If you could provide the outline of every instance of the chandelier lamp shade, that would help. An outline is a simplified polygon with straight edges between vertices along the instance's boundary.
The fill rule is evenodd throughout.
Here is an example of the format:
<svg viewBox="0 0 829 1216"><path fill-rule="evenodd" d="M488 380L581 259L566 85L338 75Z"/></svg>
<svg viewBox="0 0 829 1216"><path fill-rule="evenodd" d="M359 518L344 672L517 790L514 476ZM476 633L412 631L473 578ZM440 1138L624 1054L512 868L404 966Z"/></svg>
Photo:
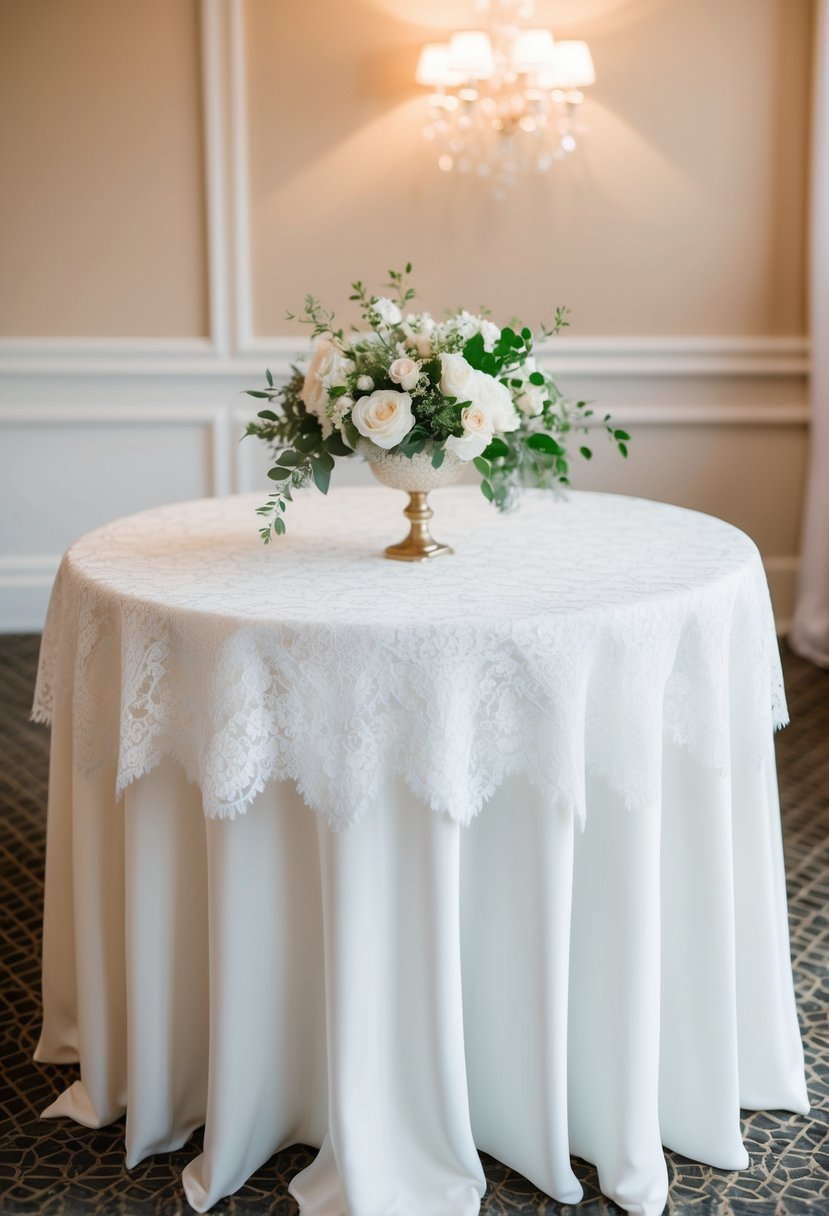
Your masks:
<svg viewBox="0 0 829 1216"><path fill-rule="evenodd" d="M474 174L491 181L494 195L503 196L523 172L545 172L576 150L586 128L579 115L584 93L597 79L588 43L578 40L556 40L549 29L520 25L518 20L529 8L509 0L490 0L492 18L490 30L459 30L444 43L428 43L421 49L415 76L416 83L430 90L429 119L423 134L435 147L440 170Z"/></svg>

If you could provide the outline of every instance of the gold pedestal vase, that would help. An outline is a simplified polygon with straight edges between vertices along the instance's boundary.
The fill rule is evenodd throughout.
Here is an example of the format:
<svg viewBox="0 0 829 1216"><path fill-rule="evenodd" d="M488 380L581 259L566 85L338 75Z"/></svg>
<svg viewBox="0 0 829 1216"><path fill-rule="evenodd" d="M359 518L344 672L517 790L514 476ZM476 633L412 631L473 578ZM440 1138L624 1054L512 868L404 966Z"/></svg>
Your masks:
<svg viewBox="0 0 829 1216"><path fill-rule="evenodd" d="M465 465L452 453L446 452L441 466L435 469L431 463L434 448L429 445L421 452L410 458L399 454L387 452L368 441L362 441L360 451L369 464L375 477L383 484L409 493L409 502L403 511L410 524L409 534L403 541L385 548L385 557L400 561L422 561L453 553L452 547L434 540L428 527L434 513L426 500L431 490L455 483L461 478Z"/></svg>

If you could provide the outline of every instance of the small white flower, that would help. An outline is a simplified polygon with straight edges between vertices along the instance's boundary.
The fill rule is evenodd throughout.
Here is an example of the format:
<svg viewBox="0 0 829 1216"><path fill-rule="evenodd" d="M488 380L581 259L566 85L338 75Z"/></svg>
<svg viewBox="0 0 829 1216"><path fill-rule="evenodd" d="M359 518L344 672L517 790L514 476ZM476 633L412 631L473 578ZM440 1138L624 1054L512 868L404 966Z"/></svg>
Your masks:
<svg viewBox="0 0 829 1216"><path fill-rule="evenodd" d="M357 379L356 386L361 392L370 392L374 387L374 382L371 376L366 375L362 375Z"/></svg>
<svg viewBox="0 0 829 1216"><path fill-rule="evenodd" d="M484 340L484 346L487 351L491 351L501 335L499 327L487 319L482 319L480 327L480 332Z"/></svg>
<svg viewBox="0 0 829 1216"><path fill-rule="evenodd" d="M392 362L389 368L389 378L401 386L403 390L410 392L415 388L420 374L420 364L409 357L401 357Z"/></svg>
<svg viewBox="0 0 829 1216"><path fill-rule="evenodd" d="M344 421L347 415L354 407L354 400L347 395L341 395L333 400L329 406L329 415L334 426L340 433L343 437L348 445L351 446L350 442L345 434Z"/></svg>
<svg viewBox="0 0 829 1216"><path fill-rule="evenodd" d="M346 415L354 407L354 400L346 394L334 398L329 402L328 409L328 415L338 427Z"/></svg>
<svg viewBox="0 0 829 1216"><path fill-rule="evenodd" d="M395 390L377 390L368 396L362 397L354 404L351 417L354 424L359 433L381 448L386 449L392 448L404 438L414 424L414 417L411 406L411 398L407 392L399 392Z"/></svg>
<svg viewBox="0 0 829 1216"><path fill-rule="evenodd" d="M415 350L421 359L429 358L433 354L432 336L436 328L436 323L428 312L417 314L408 314L403 321L401 326L408 345Z"/></svg>
<svg viewBox="0 0 829 1216"><path fill-rule="evenodd" d="M402 314L400 309L394 301L384 297L379 297L371 301L371 309L376 313L385 324L389 326L394 326L400 323L402 319Z"/></svg>
<svg viewBox="0 0 829 1216"><path fill-rule="evenodd" d="M521 388L515 391L514 404L519 411L526 416L533 417L540 415L543 411L544 402L549 396L547 385L533 385L528 378L539 370L535 356L528 356L518 373L523 382Z"/></svg>

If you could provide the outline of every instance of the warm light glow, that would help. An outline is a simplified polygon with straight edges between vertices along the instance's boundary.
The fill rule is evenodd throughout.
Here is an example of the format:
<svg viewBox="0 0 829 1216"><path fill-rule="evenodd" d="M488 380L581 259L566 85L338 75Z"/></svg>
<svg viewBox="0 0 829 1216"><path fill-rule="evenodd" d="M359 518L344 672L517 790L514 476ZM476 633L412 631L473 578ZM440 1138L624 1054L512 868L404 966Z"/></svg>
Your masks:
<svg viewBox="0 0 829 1216"><path fill-rule="evenodd" d="M418 84L429 87L438 88L456 86L462 82L463 77L460 73L451 71L449 64L449 43L428 43L422 48L417 65L415 80Z"/></svg>
<svg viewBox="0 0 829 1216"><path fill-rule="evenodd" d="M458 31L453 35L449 44L449 69L468 79L487 79L492 76L494 69L494 59L492 47L488 34L483 31L467 31Z"/></svg>
<svg viewBox="0 0 829 1216"><path fill-rule="evenodd" d="M587 43L574 40L556 42L550 29L522 25L532 15L532 0L477 0L477 8L491 15L491 30L460 30L446 43L430 43L423 47L417 67L416 82L433 89L423 136L433 144L439 167L446 172L475 173L492 181L494 197L504 197L504 192L523 172L546 172L576 149L588 128L582 117L583 87L595 83L595 72Z"/></svg>
<svg viewBox="0 0 829 1216"><path fill-rule="evenodd" d="M543 82L546 87L567 90L575 90L592 85L597 81L591 54L587 43L583 41L560 41L555 44L552 70L549 74L545 73Z"/></svg>
<svg viewBox="0 0 829 1216"><path fill-rule="evenodd" d="M512 64L516 71L523 73L533 73L552 69L555 61L555 45L552 33L549 29L532 28L519 31L514 41L511 54Z"/></svg>

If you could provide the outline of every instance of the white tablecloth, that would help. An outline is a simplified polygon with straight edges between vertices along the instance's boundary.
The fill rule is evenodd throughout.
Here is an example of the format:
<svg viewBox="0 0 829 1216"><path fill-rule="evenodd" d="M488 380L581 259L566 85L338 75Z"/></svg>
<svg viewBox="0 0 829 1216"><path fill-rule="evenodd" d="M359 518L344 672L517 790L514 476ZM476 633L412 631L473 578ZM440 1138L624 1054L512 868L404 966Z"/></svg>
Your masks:
<svg viewBox="0 0 829 1216"><path fill-rule="evenodd" d="M236 1188L279 1147L299 1141L321 1146L319 1158L291 1184L304 1216L459 1216L477 1211L484 1184L475 1146L510 1164L559 1201L578 1201L570 1153L597 1163L602 1190L631 1212L661 1213L668 1189L662 1145L725 1169L745 1167L738 1107L808 1110L791 980L772 732L786 714L763 566L751 541L723 522L662 505L597 495L573 495L568 504L529 494L521 514L501 519L467 488L435 493L435 530L458 554L420 567L385 562L377 554L399 529L399 494L372 488L298 502L287 539L260 548L250 498L213 500L150 511L83 537L63 559L44 636L34 715L53 721L44 949L44 1025L38 1059L81 1062L81 1078L46 1111L96 1126L127 1114L127 1162L180 1145L205 1122L204 1152L183 1175L190 1204L202 1211Z"/></svg>

